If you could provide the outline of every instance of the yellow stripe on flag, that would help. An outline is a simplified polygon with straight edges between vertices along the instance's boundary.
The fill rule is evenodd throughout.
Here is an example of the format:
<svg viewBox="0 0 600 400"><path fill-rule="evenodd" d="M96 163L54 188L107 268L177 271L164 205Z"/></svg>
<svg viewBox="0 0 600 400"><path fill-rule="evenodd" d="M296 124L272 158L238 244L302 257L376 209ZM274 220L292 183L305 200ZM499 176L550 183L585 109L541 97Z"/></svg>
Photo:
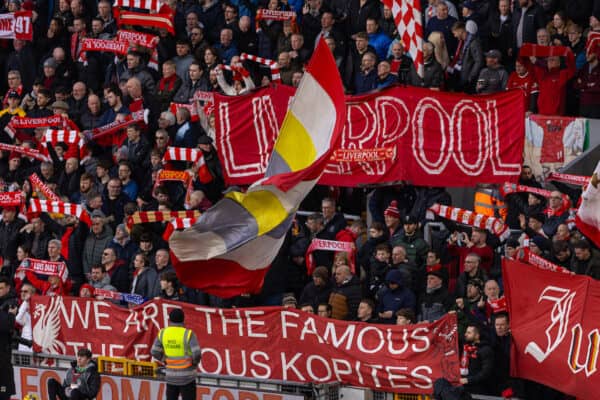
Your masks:
<svg viewBox="0 0 600 400"><path fill-rule="evenodd" d="M262 190L251 192L246 194L238 192L231 192L225 195L240 204L243 208L255 218L258 228L258 236L267 233L276 227L287 218L288 213L276 195L266 190Z"/></svg>
<svg viewBox="0 0 600 400"><path fill-rule="evenodd" d="M292 172L298 171L308 167L315 161L317 153L314 144L310 135L305 128L296 117L290 109L287 113L281 128L279 136L274 149L288 165Z"/></svg>

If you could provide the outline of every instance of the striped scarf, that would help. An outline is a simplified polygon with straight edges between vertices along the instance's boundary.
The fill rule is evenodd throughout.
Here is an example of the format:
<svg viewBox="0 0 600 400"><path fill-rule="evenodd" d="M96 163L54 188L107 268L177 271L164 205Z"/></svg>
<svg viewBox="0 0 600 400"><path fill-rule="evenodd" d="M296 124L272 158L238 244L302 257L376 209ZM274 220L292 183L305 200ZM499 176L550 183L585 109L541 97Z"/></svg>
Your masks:
<svg viewBox="0 0 600 400"><path fill-rule="evenodd" d="M450 206L441 205L436 203L429 208L430 211L439 216L462 224L471 226L482 229L486 229L496 235L503 240L507 238L510 233L508 226L503 223L502 219L476 213L472 211Z"/></svg>

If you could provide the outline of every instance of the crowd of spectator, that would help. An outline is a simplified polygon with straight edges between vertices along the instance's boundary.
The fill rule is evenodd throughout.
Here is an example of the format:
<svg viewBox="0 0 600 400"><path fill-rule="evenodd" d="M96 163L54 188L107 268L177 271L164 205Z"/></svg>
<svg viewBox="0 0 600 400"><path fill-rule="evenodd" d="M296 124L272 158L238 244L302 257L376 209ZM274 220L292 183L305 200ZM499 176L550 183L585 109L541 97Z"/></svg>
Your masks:
<svg viewBox="0 0 600 400"><path fill-rule="evenodd" d="M479 363L466 364L462 382L470 392L498 394L510 385L528 392L526 398L562 398L559 393L532 383L515 382L509 379L509 318L502 304L501 256L513 258L521 247L572 271L600 279L600 252L571 225L569 209L577 203L579 191L559 184L550 199L534 194L517 193L506 196L506 223L517 233L505 243L484 230L446 223L446 229L424 241L424 228L431 217L425 212L433 203L453 204L444 188L418 187L404 184L375 189L367 203L365 189L317 187L303 203L303 210L320 211L297 218L258 295L221 299L179 284L163 236L165 221L128 225L128 217L139 211L205 210L220 199L226 190L214 142L214 120L209 107L200 111L198 122L184 106L173 112L170 103L189 103L198 91L236 95L273 83L270 69L240 58L242 52L278 61L282 84L297 86L317 40L324 39L332 50L347 93L360 94L398 84L474 94L491 94L518 87L526 92L528 112L556 115L600 116L600 42L586 46L587 38L600 31L600 3L582 0L469 0L459 3L448 0L430 0L423 5L425 75L419 76L397 30L391 10L375 0L167 1L174 14L175 35L159 29L156 50L158 69L152 68L153 49L137 46L123 55L98 52L80 53L82 38L114 39L118 29L110 1L77 0L53 2L8 0L1 11L34 10L34 41L0 40L3 105L0 114L0 142L41 150L46 127L28 128L11 135L4 129L15 116L41 117L66 116L75 124L89 153L84 156L74 145L45 143L50 161L42 161L18 152L0 152L0 177L4 192L22 191L27 199L45 197L30 182L33 173L63 201L83 205L92 220L89 226L73 216L43 213L20 214L19 207L4 206L0 223L0 302L20 302L17 318L24 338L32 338L28 302L32 294L96 297L96 289L223 307L261 305L292 306L327 317L371 323L404 324L437 320L451 310L458 313L460 337L467 351L480 353ZM190 191L177 182L156 183L157 173L166 166L161 161L168 146L200 149L213 179L206 183L197 178L197 167L186 161L172 161L170 169L186 170L194 177ZM313 276L307 276L306 251L313 238L354 242L354 254L315 251ZM69 280L16 271L25 258L67 263ZM95 129L126 120L142 109L149 117L102 141L94 137ZM543 46L564 46L560 56L536 57L519 51L527 43ZM280 21L255 18L257 9L296 11L296 19ZM525 166L519 183L541 188ZM348 224L341 211L364 217ZM368 227L364 221L367 208L373 221ZM124 28L153 32L140 26Z"/></svg>

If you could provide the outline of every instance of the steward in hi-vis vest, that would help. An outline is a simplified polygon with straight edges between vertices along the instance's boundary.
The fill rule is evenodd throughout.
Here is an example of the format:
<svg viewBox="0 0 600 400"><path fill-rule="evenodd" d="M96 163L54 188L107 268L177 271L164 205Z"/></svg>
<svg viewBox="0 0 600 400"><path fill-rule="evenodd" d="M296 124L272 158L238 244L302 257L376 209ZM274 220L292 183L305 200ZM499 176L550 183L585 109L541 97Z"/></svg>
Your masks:
<svg viewBox="0 0 600 400"><path fill-rule="evenodd" d="M160 330L159 334L152 347L151 353L154 358L163 362L166 364L166 380L167 384L166 397L167 400L177 400L180 393L183 400L191 400L196 399L196 370L201 357L201 350L196 336L192 330L188 329L183 326L184 318L184 312L180 309L175 309L169 313L169 326Z"/></svg>

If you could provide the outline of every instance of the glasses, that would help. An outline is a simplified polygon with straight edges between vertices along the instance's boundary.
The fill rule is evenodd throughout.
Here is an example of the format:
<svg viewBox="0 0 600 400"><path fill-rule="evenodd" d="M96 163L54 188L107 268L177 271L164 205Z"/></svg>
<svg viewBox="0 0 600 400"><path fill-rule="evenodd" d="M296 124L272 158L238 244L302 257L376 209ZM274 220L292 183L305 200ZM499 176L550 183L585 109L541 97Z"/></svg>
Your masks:
<svg viewBox="0 0 600 400"><path fill-rule="evenodd" d="M156 140L166 140L166 137L158 136L157 135Z"/></svg>

